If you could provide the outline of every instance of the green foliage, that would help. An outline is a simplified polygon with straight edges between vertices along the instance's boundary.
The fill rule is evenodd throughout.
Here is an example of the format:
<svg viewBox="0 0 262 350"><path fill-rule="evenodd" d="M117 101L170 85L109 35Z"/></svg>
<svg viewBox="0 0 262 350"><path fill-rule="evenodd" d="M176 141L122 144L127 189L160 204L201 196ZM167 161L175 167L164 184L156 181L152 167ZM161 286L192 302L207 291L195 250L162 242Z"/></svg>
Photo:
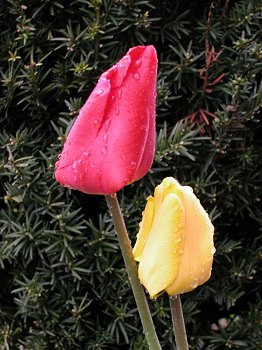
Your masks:
<svg viewBox="0 0 262 350"><path fill-rule="evenodd" d="M134 241L146 197L164 176L175 176L181 183L191 185L212 217L215 227L216 252L212 276L209 282L182 298L191 349L261 349L261 300L259 296L259 264L261 260L261 231L262 213L259 205L261 200L261 120L259 114L262 100L261 77L261 0L231 2L218 0L212 8L211 2L128 0L74 0L66 3L61 0L39 1L1 0L0 5L0 25L1 31L0 54L0 121L1 125L0 202L0 348L4 350L101 349L147 349L112 225L103 198L61 188L55 181L53 175L56 160L75 117L102 72L119 59L130 46L152 44L157 48L159 60L157 107L157 149L154 164L148 175L138 183L128 186L119 195L132 241ZM163 349L175 349L167 298L163 296L150 304Z"/></svg>

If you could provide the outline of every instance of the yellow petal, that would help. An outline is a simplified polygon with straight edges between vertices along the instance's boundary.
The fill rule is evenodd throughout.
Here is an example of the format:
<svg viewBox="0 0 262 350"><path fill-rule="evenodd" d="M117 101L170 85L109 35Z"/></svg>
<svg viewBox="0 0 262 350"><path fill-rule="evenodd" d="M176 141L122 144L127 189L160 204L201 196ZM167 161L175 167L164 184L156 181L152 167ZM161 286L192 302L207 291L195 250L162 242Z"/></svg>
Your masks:
<svg viewBox="0 0 262 350"><path fill-rule="evenodd" d="M154 197L150 196L148 197L146 206L144 211L142 215L143 215L139 231L137 235L137 240L133 250L134 259L137 261L140 261L141 255L143 250L152 225L153 219L156 214L161 206L164 197L171 193L181 194L180 185L173 177L168 177L163 180L161 184L156 187L154 193Z"/></svg>
<svg viewBox="0 0 262 350"><path fill-rule="evenodd" d="M161 183L161 184L156 187L154 193L154 212L157 212L161 205L163 200L167 195L172 193L181 196L182 193L180 184L173 178L171 177L166 177Z"/></svg>
<svg viewBox="0 0 262 350"><path fill-rule="evenodd" d="M184 209L180 198L175 194L167 194L163 199L162 203L158 203L158 208L154 215L154 220L141 256L138 272L140 280L147 290L152 298L156 296L167 288L176 277L184 239L185 223Z"/></svg>
<svg viewBox="0 0 262 350"><path fill-rule="evenodd" d="M180 261L178 274L172 284L166 289L169 295L174 295L190 291L207 281L209 279L211 272L213 256L215 249L213 243L213 238L214 228L206 212L194 194L191 188L187 186L181 186L183 194L181 198L185 211L185 223L186 227L185 232L185 239L183 251Z"/></svg>
<svg viewBox="0 0 262 350"><path fill-rule="evenodd" d="M150 195L147 200L147 203L145 209L143 213L143 217L141 222L139 231L137 235L137 240L133 250L134 259L137 261L140 261L141 256L149 234L153 222L154 206L154 198Z"/></svg>

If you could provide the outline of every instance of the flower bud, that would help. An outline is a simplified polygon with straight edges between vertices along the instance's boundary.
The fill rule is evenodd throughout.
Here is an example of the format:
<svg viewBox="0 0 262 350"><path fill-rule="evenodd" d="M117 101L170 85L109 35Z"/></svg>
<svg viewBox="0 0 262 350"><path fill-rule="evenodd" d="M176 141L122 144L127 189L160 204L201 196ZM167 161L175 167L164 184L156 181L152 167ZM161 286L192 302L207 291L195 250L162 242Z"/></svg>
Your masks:
<svg viewBox="0 0 262 350"><path fill-rule="evenodd" d="M139 262L138 272L140 281L148 291L151 297L154 298L165 291L170 295L175 295L188 292L207 281L211 274L213 255L215 251L213 240L214 228L206 212L193 192L192 188L188 186L181 186L174 178L168 177L155 189L154 196L150 196L147 201L136 243L133 252L135 260Z"/></svg>
<svg viewBox="0 0 262 350"><path fill-rule="evenodd" d="M77 189L85 193L110 195L132 182L141 178L148 172L153 160L155 149L155 111L156 89L157 59L156 52L153 46L138 46L129 50L127 54L115 65L101 75L97 85L82 108L68 135L62 152L56 165L55 177L62 185Z"/></svg>

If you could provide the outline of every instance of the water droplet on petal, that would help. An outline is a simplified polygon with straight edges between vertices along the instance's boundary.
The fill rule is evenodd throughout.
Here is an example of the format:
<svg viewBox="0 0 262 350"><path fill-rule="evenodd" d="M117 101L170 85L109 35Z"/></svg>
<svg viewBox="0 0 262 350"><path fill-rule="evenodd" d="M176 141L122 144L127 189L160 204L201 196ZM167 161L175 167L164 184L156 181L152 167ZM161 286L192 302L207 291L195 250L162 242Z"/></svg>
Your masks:
<svg viewBox="0 0 262 350"><path fill-rule="evenodd" d="M89 164L88 162L85 163L84 172L87 173L88 172Z"/></svg>
<svg viewBox="0 0 262 350"><path fill-rule="evenodd" d="M72 166L73 170L75 174L78 172L77 164L76 161L75 161Z"/></svg>
<svg viewBox="0 0 262 350"><path fill-rule="evenodd" d="M119 89L118 92L118 99L121 99L123 91L121 90L123 89Z"/></svg>
<svg viewBox="0 0 262 350"><path fill-rule="evenodd" d="M58 156L58 160L60 160L62 155L61 152Z"/></svg>
<svg viewBox="0 0 262 350"><path fill-rule="evenodd" d="M134 75L133 73L133 77L135 80L139 80L140 78L140 77L139 73L135 73Z"/></svg>
<svg viewBox="0 0 262 350"><path fill-rule="evenodd" d="M95 92L94 96L97 96L103 94L104 90L103 89L99 89Z"/></svg>
<svg viewBox="0 0 262 350"><path fill-rule="evenodd" d="M85 151L84 153L83 151L83 155L85 159L85 162L90 156L90 152L89 151Z"/></svg>
<svg viewBox="0 0 262 350"><path fill-rule="evenodd" d="M116 108L115 110L115 114L118 115L119 115L120 111L119 108Z"/></svg>
<svg viewBox="0 0 262 350"><path fill-rule="evenodd" d="M129 56L124 56L117 64L118 67L128 67L130 63L131 60Z"/></svg>
<svg viewBox="0 0 262 350"><path fill-rule="evenodd" d="M198 282L197 281L193 281L190 285L190 287L194 289L195 288L198 286Z"/></svg>
<svg viewBox="0 0 262 350"><path fill-rule="evenodd" d="M140 128L141 131L145 131L146 134L148 131L148 129L145 125L141 125Z"/></svg>
<svg viewBox="0 0 262 350"><path fill-rule="evenodd" d="M104 144L105 143L109 142L108 141L108 134L105 134L103 137Z"/></svg>
<svg viewBox="0 0 262 350"><path fill-rule="evenodd" d="M116 98L115 95L112 95L111 97L111 101L114 102Z"/></svg>
<svg viewBox="0 0 262 350"><path fill-rule="evenodd" d="M102 154L105 155L107 154L107 148L105 145L102 149Z"/></svg>
<svg viewBox="0 0 262 350"><path fill-rule="evenodd" d="M93 123L94 127L98 128L100 124L101 123L97 120L93 120L95 121Z"/></svg>
<svg viewBox="0 0 262 350"><path fill-rule="evenodd" d="M136 166L136 162L131 161L131 168L133 168L133 170Z"/></svg>
<svg viewBox="0 0 262 350"><path fill-rule="evenodd" d="M139 60L138 58L135 62L136 66L139 67L140 66L142 61L141 58Z"/></svg>
<svg viewBox="0 0 262 350"><path fill-rule="evenodd" d="M109 130L111 123L111 119L108 119L105 123L105 131L107 132Z"/></svg>

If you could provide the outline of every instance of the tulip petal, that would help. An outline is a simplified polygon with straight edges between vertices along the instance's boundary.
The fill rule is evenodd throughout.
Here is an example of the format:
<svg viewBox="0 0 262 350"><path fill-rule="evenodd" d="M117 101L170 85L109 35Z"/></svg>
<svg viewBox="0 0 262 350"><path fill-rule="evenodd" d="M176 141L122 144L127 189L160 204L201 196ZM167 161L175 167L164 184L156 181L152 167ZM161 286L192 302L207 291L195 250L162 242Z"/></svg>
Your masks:
<svg viewBox="0 0 262 350"><path fill-rule="evenodd" d="M139 179L146 174L153 161L155 146L155 99L157 62L155 49L151 46L145 47L137 47L128 51L130 62L128 72L122 85L116 92L118 102L117 106L119 114L117 118L112 118L111 130L108 140L108 147L112 152L103 162L103 169L112 169L111 173L112 179L106 178L107 186L109 186L109 182L113 182L112 187L119 185L118 189L129 183Z"/></svg>
<svg viewBox="0 0 262 350"><path fill-rule="evenodd" d="M64 145L63 151L59 160L56 164L57 170L58 171L73 164L83 153L88 151L92 145L99 131L104 118L106 108L110 91L110 82L105 80L99 80L97 85L82 108L81 109L79 114L72 127Z"/></svg>
<svg viewBox="0 0 262 350"><path fill-rule="evenodd" d="M139 46L129 50L127 54L114 66L102 75L95 89L81 110L68 136L60 159L56 165L56 178L62 185L78 189L83 192L97 194L113 194L126 185L140 178L146 174L153 160L155 146L155 101L157 58L154 46Z"/></svg>
<svg viewBox="0 0 262 350"><path fill-rule="evenodd" d="M185 222L184 209L180 198L175 194L168 194L163 200L160 207L155 215L154 221L141 256L138 272L141 283L145 286L152 298L156 296L167 288L170 284L175 279L178 272L178 267L181 255L181 251L183 246L185 227Z"/></svg>
<svg viewBox="0 0 262 350"><path fill-rule="evenodd" d="M151 195L150 197L148 197L146 206L144 211L142 220L139 225L140 227L139 231L137 235L137 240L133 250L134 259L137 261L140 261L142 253L144 249L153 221L154 209L154 199Z"/></svg>
<svg viewBox="0 0 262 350"><path fill-rule="evenodd" d="M173 282L166 290L170 295L174 295L190 291L204 283L209 279L211 272L214 251L213 238L214 228L206 212L195 195L190 187L186 186L181 186L184 195L181 198L185 211L185 222L186 228L185 239L183 251L179 265L178 273Z"/></svg>

